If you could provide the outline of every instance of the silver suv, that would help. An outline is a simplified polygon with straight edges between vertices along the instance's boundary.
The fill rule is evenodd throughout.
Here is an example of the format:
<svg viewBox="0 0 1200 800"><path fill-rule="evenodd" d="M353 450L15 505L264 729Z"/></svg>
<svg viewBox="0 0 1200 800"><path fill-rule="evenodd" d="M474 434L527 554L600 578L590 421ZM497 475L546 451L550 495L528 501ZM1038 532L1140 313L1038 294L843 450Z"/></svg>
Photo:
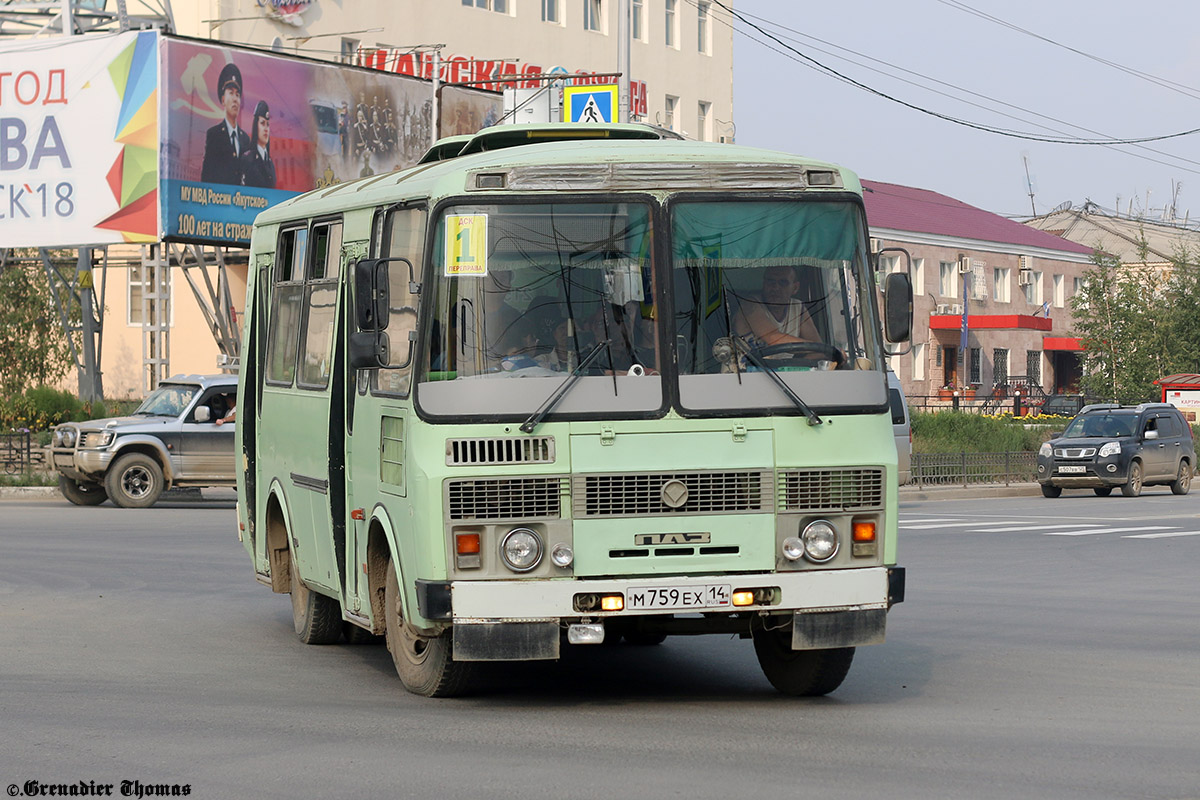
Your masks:
<svg viewBox="0 0 1200 800"><path fill-rule="evenodd" d="M98 505L108 499L121 508L145 508L154 504L165 489L180 487L235 487L234 423L223 419L233 410L237 387L237 375L200 376L179 374L160 384L131 416L62 424L54 429L51 447L51 462L59 474L59 489L67 500L78 505Z"/></svg>

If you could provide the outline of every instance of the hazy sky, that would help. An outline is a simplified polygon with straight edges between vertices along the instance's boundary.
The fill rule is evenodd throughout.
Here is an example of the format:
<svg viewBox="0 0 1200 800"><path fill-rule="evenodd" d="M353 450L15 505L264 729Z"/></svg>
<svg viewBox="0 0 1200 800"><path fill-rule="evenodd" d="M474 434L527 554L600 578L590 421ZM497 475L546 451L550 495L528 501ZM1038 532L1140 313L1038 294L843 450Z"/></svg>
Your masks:
<svg viewBox="0 0 1200 800"><path fill-rule="evenodd" d="M973 123L1054 138L1141 138L1200 128L1200 2L1184 0L1133 3L1116 0L901 0L736 0L732 7L800 52L861 83L910 104ZM816 70L795 53L780 54L740 33L764 36L735 21L734 52L734 109L738 144L783 150L839 163L866 178L931 189L999 214L1031 214L1022 155L1027 155L1039 214L1067 201L1077 205L1088 199L1106 208L1143 210L1148 203L1156 214L1172 202L1172 180L1182 184L1176 205L1180 218L1190 209L1200 222L1200 134L1136 146L1109 147L1042 143L973 130L899 105ZM979 12L1089 55L1083 56L970 12ZM1180 86L1168 88L1121 70L1137 71ZM714 3L718 26L730 16Z"/></svg>

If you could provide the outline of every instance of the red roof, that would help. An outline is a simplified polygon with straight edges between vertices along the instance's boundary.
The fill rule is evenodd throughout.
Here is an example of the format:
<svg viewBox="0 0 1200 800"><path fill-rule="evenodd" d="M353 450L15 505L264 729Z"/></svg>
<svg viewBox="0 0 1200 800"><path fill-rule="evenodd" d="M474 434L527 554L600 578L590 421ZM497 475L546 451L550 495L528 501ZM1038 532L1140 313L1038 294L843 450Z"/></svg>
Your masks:
<svg viewBox="0 0 1200 800"><path fill-rule="evenodd" d="M953 198L928 190L874 181L862 180L869 227L931 234L1090 255L1093 249L967 204Z"/></svg>

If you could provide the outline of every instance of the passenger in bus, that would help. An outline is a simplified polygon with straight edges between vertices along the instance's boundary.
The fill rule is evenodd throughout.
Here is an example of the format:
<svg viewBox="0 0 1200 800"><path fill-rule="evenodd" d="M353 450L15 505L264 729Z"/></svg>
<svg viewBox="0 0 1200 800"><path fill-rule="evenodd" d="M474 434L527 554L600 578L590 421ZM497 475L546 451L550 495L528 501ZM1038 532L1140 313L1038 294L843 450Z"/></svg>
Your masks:
<svg viewBox="0 0 1200 800"><path fill-rule="evenodd" d="M523 317L516 320L512 325L509 332L511 341L508 345L500 362L501 371L512 372L524 369L543 366L535 357L539 344L535 322L531 317Z"/></svg>
<svg viewBox="0 0 1200 800"><path fill-rule="evenodd" d="M762 278L761 292L757 296L744 300L734 320L735 333L760 347L795 342L820 342L821 338L810 313L795 296L800 287L797 268L789 265L779 265L766 268Z"/></svg>

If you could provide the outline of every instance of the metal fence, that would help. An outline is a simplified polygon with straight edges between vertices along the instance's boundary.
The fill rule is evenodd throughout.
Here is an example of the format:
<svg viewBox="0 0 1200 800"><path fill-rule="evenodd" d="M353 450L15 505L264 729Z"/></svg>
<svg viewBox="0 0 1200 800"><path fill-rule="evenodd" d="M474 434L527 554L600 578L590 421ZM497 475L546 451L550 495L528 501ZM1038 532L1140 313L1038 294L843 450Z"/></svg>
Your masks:
<svg viewBox="0 0 1200 800"><path fill-rule="evenodd" d="M1005 484L1031 482L1035 480L1036 454L1032 452L1006 452L1002 453L979 453L911 454L912 483L918 486L935 486L985 484Z"/></svg>
<svg viewBox="0 0 1200 800"><path fill-rule="evenodd" d="M16 432L0 433L0 462L3 466L5 474L14 474L28 469L34 458L34 452L32 448L32 434L28 431L14 431Z"/></svg>

